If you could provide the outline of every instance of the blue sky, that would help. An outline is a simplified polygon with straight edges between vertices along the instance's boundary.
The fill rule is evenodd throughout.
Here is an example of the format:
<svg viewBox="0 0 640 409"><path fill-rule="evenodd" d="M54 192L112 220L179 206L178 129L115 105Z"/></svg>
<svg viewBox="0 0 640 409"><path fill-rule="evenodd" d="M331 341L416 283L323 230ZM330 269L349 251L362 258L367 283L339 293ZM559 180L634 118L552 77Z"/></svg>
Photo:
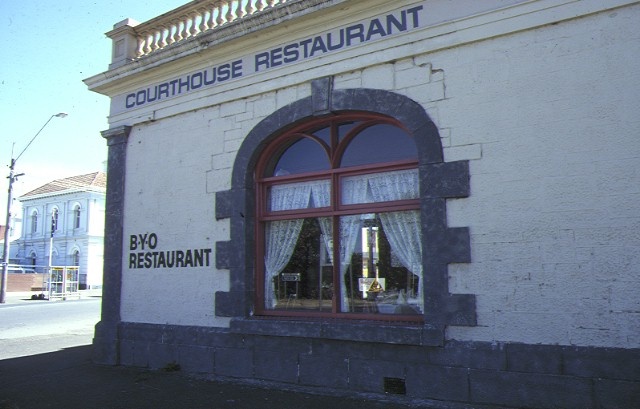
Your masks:
<svg viewBox="0 0 640 409"><path fill-rule="evenodd" d="M14 197L19 196L52 180L102 170L107 151L105 142L99 132L108 129L107 121L109 102L107 97L89 91L82 80L107 70L111 53L111 42L104 34L112 29L114 24L128 17L143 22L187 3L187 0L99 0L95 1L79 0L9 0L0 2L0 47L2 54L0 66L0 224L5 224L9 166L13 149L15 158L51 116L60 112L68 113L67 118L53 118L16 163L16 173L25 173L14 185Z"/></svg>

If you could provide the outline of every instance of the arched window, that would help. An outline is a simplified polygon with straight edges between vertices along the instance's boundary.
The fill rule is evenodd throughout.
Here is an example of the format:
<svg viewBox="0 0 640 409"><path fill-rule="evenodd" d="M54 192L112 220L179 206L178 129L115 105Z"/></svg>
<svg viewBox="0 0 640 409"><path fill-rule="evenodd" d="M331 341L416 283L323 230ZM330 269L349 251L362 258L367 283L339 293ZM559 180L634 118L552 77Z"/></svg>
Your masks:
<svg viewBox="0 0 640 409"><path fill-rule="evenodd" d="M216 192L216 220L230 219L230 241L216 241L216 267L230 271L230 291L216 291L214 312L221 317L232 317L231 330L238 333L269 334L298 337L304 336L369 342L374 339L381 342L427 345L442 345L447 325L476 326L475 298L474 294L452 294L448 288L448 264L470 262L470 235L467 227L449 227L447 221L447 200L469 196L469 166L467 161L445 162L441 140L436 127L420 104L396 93L371 89L333 89L331 77L312 81L311 95L283 107L263 119L248 133L238 151L234 164L230 190ZM378 320L409 322L413 325L379 325ZM299 319L312 317L308 326Z"/></svg>
<svg viewBox="0 0 640 409"><path fill-rule="evenodd" d="M256 184L257 200L257 260L261 260L257 266L257 313L265 315L301 315L366 317L423 321L422 252L417 148L412 136L395 120L380 115L351 113L306 122L275 138L261 156L257 166Z"/></svg>
<svg viewBox="0 0 640 409"><path fill-rule="evenodd" d="M76 204L74 207L74 221L73 228L76 229L80 228L81 222L81 208L79 204Z"/></svg>
<svg viewBox="0 0 640 409"><path fill-rule="evenodd" d="M31 215L31 231L33 234L37 233L38 227L38 215L37 211L33 211Z"/></svg>
<svg viewBox="0 0 640 409"><path fill-rule="evenodd" d="M53 236L54 234L58 229L59 212L57 208L54 208L52 212L51 221L51 235Z"/></svg>
<svg viewBox="0 0 640 409"><path fill-rule="evenodd" d="M77 249L73 251L72 258L73 266L79 266L80 264L80 253Z"/></svg>

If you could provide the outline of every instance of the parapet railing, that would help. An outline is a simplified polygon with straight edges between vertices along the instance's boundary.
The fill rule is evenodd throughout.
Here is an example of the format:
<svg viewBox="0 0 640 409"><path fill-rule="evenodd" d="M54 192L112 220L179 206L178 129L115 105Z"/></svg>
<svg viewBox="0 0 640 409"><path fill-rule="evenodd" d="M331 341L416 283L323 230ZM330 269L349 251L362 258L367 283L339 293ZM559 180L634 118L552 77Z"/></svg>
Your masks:
<svg viewBox="0 0 640 409"><path fill-rule="evenodd" d="M113 30L106 35L114 40L114 48L111 68L121 65L126 62L146 56L173 44L189 39L209 30L215 29L230 23L253 15L287 2L287 0L194 0L180 7L143 23L138 23L129 19L115 25ZM130 38L124 38L121 34L125 34Z"/></svg>

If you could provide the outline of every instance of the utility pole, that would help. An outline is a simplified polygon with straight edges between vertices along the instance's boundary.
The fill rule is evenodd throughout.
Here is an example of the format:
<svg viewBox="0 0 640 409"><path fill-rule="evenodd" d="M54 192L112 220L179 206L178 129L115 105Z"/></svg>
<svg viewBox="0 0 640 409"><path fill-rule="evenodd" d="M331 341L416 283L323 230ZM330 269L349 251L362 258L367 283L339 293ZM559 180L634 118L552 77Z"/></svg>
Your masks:
<svg viewBox="0 0 640 409"><path fill-rule="evenodd" d="M68 115L65 113L59 113L51 116L40 129L15 159L12 157L9 168L10 170L8 178L9 180L6 222L4 236L2 271L2 276L0 290L0 304L5 303L6 299L8 273L10 242L11 218L11 208L13 197L13 183L25 173L15 174L15 165L17 161L32 143L41 132L54 117L64 118Z"/></svg>

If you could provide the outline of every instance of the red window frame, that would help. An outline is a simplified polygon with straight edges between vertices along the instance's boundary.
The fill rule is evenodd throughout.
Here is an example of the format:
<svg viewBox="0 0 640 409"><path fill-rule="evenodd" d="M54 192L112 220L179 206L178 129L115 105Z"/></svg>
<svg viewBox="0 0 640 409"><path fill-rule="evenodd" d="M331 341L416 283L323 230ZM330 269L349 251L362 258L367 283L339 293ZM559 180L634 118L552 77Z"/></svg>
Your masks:
<svg viewBox="0 0 640 409"><path fill-rule="evenodd" d="M262 316L321 318L331 318L424 323L423 315L375 314L341 312L339 288L334 293L331 312L326 312L307 310L272 310L265 308L264 290L265 282L264 252L265 246L265 223L271 221L298 218L331 217L334 232L339 231L339 217L345 215L411 210L420 210L420 199L402 200L386 202L355 204L346 205L341 203L340 190L342 177L398 170L413 169L418 167L417 150L415 159L394 161L340 168L338 164L349 143L364 129L370 126L382 124L395 126L408 133L401 123L387 117L365 113L351 113L331 116L305 122L289 129L272 140L260 157L256 165L255 181L256 186L255 271L255 315ZM269 211L267 207L269 187L279 184L327 179L331 181L331 203L329 207L300 209L280 211ZM324 171L311 172L282 176L265 176L275 157L279 157L291 141L298 140L301 136L311 138L322 144L328 152L331 169ZM315 136L310 135L309 130L324 128L326 125L331 128L330 146ZM350 121L364 121L350 130L342 139L338 140L338 125ZM333 263L333 282L337 283L341 278L339 263ZM338 260L339 245L333 247L333 259Z"/></svg>

